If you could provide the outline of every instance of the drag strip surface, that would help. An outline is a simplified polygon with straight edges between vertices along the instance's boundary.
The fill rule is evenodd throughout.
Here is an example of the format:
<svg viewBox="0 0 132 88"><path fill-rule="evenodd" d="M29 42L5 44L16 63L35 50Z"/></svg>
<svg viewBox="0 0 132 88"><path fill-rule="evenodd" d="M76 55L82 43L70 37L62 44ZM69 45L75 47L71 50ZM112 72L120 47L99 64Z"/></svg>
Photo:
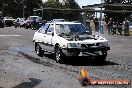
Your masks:
<svg viewBox="0 0 132 88"><path fill-rule="evenodd" d="M110 47L111 45L111 49L108 53L107 61L104 63L99 63L88 59L91 59L91 57L74 57L68 58L61 64L55 62L52 55L47 54L46 53L44 57L38 57L35 52L34 49L34 45L32 41L32 39L33 35L36 30L35 30L19 28L10 27L12 28L7 27L3 29L0 29L0 59L0 87L9 88L61 88L84 88L80 84L78 80L81 74L81 68L84 67L89 73L89 78L92 79L128 79L132 80L132 44L132 36L109 35L105 34L102 36L105 36L109 41ZM131 84L130 86L118 86L120 87L114 86L87 86L86 88L132 88Z"/></svg>

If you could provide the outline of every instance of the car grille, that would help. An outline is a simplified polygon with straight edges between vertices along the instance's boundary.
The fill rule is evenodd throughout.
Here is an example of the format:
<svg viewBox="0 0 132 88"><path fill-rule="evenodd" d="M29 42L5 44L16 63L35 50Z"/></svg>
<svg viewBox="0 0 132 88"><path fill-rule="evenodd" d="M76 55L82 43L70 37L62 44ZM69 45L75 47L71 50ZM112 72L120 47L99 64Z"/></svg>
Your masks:
<svg viewBox="0 0 132 88"><path fill-rule="evenodd" d="M96 44L81 44L81 47L85 48L88 47L95 46L99 46L99 43L94 43Z"/></svg>

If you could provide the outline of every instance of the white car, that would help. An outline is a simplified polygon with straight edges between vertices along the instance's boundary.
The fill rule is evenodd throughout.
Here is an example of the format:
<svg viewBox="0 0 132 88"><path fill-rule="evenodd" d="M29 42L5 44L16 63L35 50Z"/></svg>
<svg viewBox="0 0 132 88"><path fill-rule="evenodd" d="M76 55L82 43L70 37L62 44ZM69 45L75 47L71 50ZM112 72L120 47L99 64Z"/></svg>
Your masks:
<svg viewBox="0 0 132 88"><path fill-rule="evenodd" d="M35 50L38 56L43 56L44 52L49 52L53 54L55 54L54 55L56 62L61 62L64 58L64 56L81 56L85 54L86 55L96 56L98 57L97 60L100 61L105 61L105 60L107 56L107 51L110 50L110 46L108 45L108 41L104 38L100 36L96 35L92 35L88 28L86 28L83 24L79 23L71 22L56 22L52 23L46 23L44 27L43 25L37 32L35 32L33 39L34 44L35 42Z"/></svg>

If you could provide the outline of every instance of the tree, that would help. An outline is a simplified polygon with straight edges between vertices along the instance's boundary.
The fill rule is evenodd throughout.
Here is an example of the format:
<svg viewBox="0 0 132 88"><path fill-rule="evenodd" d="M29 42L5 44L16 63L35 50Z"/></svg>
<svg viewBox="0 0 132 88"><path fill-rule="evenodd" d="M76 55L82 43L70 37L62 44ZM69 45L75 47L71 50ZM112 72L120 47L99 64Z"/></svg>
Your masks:
<svg viewBox="0 0 132 88"><path fill-rule="evenodd" d="M112 17L115 21L123 22L123 20L131 15L130 13L126 13L122 12L121 13L109 12L107 13L106 11L105 16L107 19L108 19ZM132 4L132 0L101 0L105 2L103 3L110 5L108 4L112 5L114 4L117 5L115 4L126 5L131 5ZM128 8L125 6L126 7L120 6L121 7L117 6L118 7L110 6L105 6L105 8L104 6L105 10L114 10L118 11L123 10L132 10L131 8Z"/></svg>
<svg viewBox="0 0 132 88"><path fill-rule="evenodd" d="M80 9L80 7L76 2L75 0L66 0L64 3L64 8L67 9ZM81 16L79 11L68 11L67 14L67 19L70 20L80 20L80 16Z"/></svg>
<svg viewBox="0 0 132 88"><path fill-rule="evenodd" d="M43 18L47 20L51 20L57 18L61 18L61 14L60 11L54 10L44 10L44 17ZM43 8L62 8L63 7L62 3L58 2L60 1L53 0L49 0L43 4Z"/></svg>
<svg viewBox="0 0 132 88"><path fill-rule="evenodd" d="M1 0L0 3L0 9L3 13L3 16L8 16L6 15L13 16L15 18L19 17L23 17L23 8L24 10L24 16L27 17L31 15L33 15L33 9L36 8L40 8L42 4L42 0Z"/></svg>
<svg viewBox="0 0 132 88"><path fill-rule="evenodd" d="M80 16L80 12L76 11L69 11L55 10L44 10L44 14L47 16L43 17L47 20L50 20L56 18L63 18L69 20L78 20L79 16ZM61 4L61 2L58 1L60 0L48 0L48 1L44 3L43 7L46 8L51 8L66 9L76 9L80 8L79 5L74 1L76 0L64 0Z"/></svg>
<svg viewBox="0 0 132 88"><path fill-rule="evenodd" d="M0 10L2 13L2 15L7 12L6 9L6 8L11 7L13 6L11 5L13 0L0 0ZM11 8L10 12L12 10ZM10 4L10 5L9 6L9 4Z"/></svg>
<svg viewBox="0 0 132 88"><path fill-rule="evenodd" d="M25 10L26 12L25 16L27 17L31 15L34 15L33 9L36 8L41 8L42 4L42 0L25 0L25 8L26 6Z"/></svg>

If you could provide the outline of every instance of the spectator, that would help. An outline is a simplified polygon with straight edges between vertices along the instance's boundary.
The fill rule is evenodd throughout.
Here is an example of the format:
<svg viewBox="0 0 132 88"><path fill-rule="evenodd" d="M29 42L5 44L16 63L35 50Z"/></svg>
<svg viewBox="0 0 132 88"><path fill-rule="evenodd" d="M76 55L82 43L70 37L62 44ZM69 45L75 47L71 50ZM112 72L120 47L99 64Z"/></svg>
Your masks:
<svg viewBox="0 0 132 88"><path fill-rule="evenodd" d="M99 30L99 22L97 18L95 18L94 23L95 27L95 31L98 32Z"/></svg>
<svg viewBox="0 0 132 88"><path fill-rule="evenodd" d="M36 20L34 18L33 21L31 23L31 28L33 31L36 27Z"/></svg>
<svg viewBox="0 0 132 88"><path fill-rule="evenodd" d="M104 27L105 23L103 19L102 21L101 19L100 24L99 30L101 34L102 33L103 35L104 31Z"/></svg>
<svg viewBox="0 0 132 88"><path fill-rule="evenodd" d="M108 22L108 34L111 34L113 30L113 19L111 17L110 20Z"/></svg>
<svg viewBox="0 0 132 88"><path fill-rule="evenodd" d="M125 17L124 23L123 21L124 25L124 36L129 36L129 22Z"/></svg>
<svg viewBox="0 0 132 88"><path fill-rule="evenodd" d="M116 34L116 30L117 28L118 22L113 21L113 28L112 33L113 35Z"/></svg>
<svg viewBox="0 0 132 88"><path fill-rule="evenodd" d="M122 37L122 26L123 24L122 23L118 23L118 31Z"/></svg>

